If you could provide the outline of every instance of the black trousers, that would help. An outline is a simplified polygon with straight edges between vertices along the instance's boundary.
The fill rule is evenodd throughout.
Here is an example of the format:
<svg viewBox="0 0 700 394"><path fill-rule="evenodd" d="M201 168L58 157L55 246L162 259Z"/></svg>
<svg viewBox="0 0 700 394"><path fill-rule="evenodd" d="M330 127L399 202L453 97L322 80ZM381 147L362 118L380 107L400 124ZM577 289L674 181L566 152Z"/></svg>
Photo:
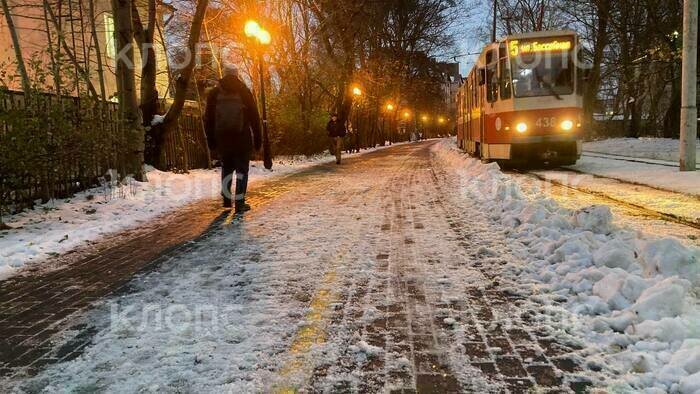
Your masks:
<svg viewBox="0 0 700 394"><path fill-rule="evenodd" d="M245 201L245 197L247 190L249 167L250 160L248 156L242 156L238 157L229 157L222 160L222 170L221 174L222 180L222 195L225 200ZM235 194L232 199L231 191L234 173L236 178L235 190Z"/></svg>

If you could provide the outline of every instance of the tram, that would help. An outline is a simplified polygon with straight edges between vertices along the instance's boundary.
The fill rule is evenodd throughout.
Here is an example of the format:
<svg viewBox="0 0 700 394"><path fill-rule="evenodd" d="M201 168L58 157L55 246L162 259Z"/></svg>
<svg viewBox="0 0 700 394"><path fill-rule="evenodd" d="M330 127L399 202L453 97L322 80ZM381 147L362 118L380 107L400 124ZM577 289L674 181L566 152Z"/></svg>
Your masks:
<svg viewBox="0 0 700 394"><path fill-rule="evenodd" d="M574 165L581 155L581 130L583 107L584 70L577 66L579 39L574 31L549 31L509 35L499 41L486 46L460 88L457 98L457 141L461 149L485 161L496 161L508 165Z"/></svg>

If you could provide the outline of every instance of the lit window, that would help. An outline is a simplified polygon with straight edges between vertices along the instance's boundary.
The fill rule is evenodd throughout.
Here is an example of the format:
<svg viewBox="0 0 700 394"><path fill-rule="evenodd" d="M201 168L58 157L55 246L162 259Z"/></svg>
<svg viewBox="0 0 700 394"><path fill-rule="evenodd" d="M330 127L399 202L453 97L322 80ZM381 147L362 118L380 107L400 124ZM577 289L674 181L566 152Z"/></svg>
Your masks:
<svg viewBox="0 0 700 394"><path fill-rule="evenodd" d="M106 53L107 57L114 59L116 55L115 43L114 28L114 20L112 14L104 14L104 25L106 49Z"/></svg>

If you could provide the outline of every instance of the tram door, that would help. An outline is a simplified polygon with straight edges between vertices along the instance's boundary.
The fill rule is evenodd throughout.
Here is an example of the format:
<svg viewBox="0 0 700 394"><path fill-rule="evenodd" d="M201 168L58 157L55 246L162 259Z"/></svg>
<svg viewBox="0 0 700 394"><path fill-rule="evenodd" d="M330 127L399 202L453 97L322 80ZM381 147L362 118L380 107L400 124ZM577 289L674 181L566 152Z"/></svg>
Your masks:
<svg viewBox="0 0 700 394"><path fill-rule="evenodd" d="M483 150L485 139L485 107L484 103L485 103L487 85L486 80L486 68L480 68L478 75L479 80L478 83L478 101L480 117L479 124L479 134L478 155L479 159L484 157Z"/></svg>

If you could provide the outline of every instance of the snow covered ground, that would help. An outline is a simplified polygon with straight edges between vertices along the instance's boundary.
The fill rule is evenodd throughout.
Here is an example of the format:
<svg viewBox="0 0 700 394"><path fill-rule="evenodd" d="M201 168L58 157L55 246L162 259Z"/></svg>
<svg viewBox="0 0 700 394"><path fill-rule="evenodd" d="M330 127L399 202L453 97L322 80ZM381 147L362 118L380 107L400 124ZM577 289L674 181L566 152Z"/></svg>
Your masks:
<svg viewBox="0 0 700 394"><path fill-rule="evenodd" d="M675 139L661 138L613 138L603 140L586 142L582 145L585 152L609 154L640 158L654 159L676 163L677 165L679 157L679 140ZM700 139L697 142L697 154L700 158Z"/></svg>
<svg viewBox="0 0 700 394"><path fill-rule="evenodd" d="M630 184L612 179L562 170L548 170L546 171L534 171L533 173L545 179L554 181L560 184L571 186L575 188L610 197L618 201L629 203L662 213L685 219L687 221L700 223L700 196L667 191L641 185ZM696 187L684 183L684 189L691 191ZM632 167L636 164L627 163Z"/></svg>
<svg viewBox="0 0 700 394"><path fill-rule="evenodd" d="M655 138L619 138L584 143L584 153L578 163L570 168L582 172L650 186L676 192L694 195L700 195L700 171L692 172L680 172L677 167L678 163L678 140ZM700 147L698 151L700 156Z"/></svg>
<svg viewBox="0 0 700 394"><path fill-rule="evenodd" d="M78 359L49 367L37 377L20 383L18 392L125 391L261 392L291 380L303 388L306 365L326 365L328 386L314 387L331 391L334 380L361 384L366 375L341 368L346 362L362 364L382 355L386 367L404 368L410 361L366 342L355 330L383 313L376 307L393 305L403 294L371 292L376 287L402 281L418 288L425 286L423 298L440 297L443 302L466 300L465 288L485 289L495 285L498 291L523 296L524 304L505 306L531 312L531 329L580 346L576 360L586 368L594 385L612 393L664 393L697 394L700 390L700 249L617 225L608 206L600 205L568 210L537 190L527 190L493 164L485 165L460 153L451 139L434 144L429 164L408 157L390 173L386 162L373 162L373 178L364 171L347 171L342 179L331 174L313 180L297 194L284 196L232 226L218 229L185 252L168 259L161 269L134 282L134 292L102 303L87 319L98 325L94 341ZM471 368L469 356L464 353L466 319L443 319L447 326L431 336L449 340L448 358L461 383L477 392L499 392L503 389ZM345 311L339 329L329 332L321 323L324 309L347 308L343 299L357 308ZM494 321L517 324L518 314L494 316ZM295 354L304 351L312 355L300 367ZM388 273L376 262L380 257L390 262ZM364 285L365 298L352 299ZM451 231L456 228L467 233L457 238ZM428 314L423 321L432 324L434 316ZM393 231L387 240L384 226ZM497 275L492 282L486 273Z"/></svg>
<svg viewBox="0 0 700 394"><path fill-rule="evenodd" d="M54 200L16 215L3 217L4 222L14 229L0 232L0 281L12 276L27 263L40 262L80 247L88 242L134 227L197 200L218 197L220 192L220 170L194 170L187 174L178 174L159 171L151 168L148 172L148 182L142 183L131 180L120 186L91 188L67 199ZM280 157L275 159L272 172L265 170L261 162L251 162L250 182L254 182L295 172L317 164L334 161L334 157L325 155L310 157Z"/></svg>
<svg viewBox="0 0 700 394"><path fill-rule="evenodd" d="M698 197L675 193L637 185L632 185L615 180L559 170L551 170L532 173L509 173L511 177L519 183L522 190L528 190L530 194L545 193L562 207L573 209L578 209L591 205L608 205L613 213L617 224L660 237L677 237L683 244L700 246L700 229L676 222L676 218L689 222L700 222L700 201ZM672 218L660 216L656 212L671 216ZM648 210L641 210L637 207L643 207Z"/></svg>

